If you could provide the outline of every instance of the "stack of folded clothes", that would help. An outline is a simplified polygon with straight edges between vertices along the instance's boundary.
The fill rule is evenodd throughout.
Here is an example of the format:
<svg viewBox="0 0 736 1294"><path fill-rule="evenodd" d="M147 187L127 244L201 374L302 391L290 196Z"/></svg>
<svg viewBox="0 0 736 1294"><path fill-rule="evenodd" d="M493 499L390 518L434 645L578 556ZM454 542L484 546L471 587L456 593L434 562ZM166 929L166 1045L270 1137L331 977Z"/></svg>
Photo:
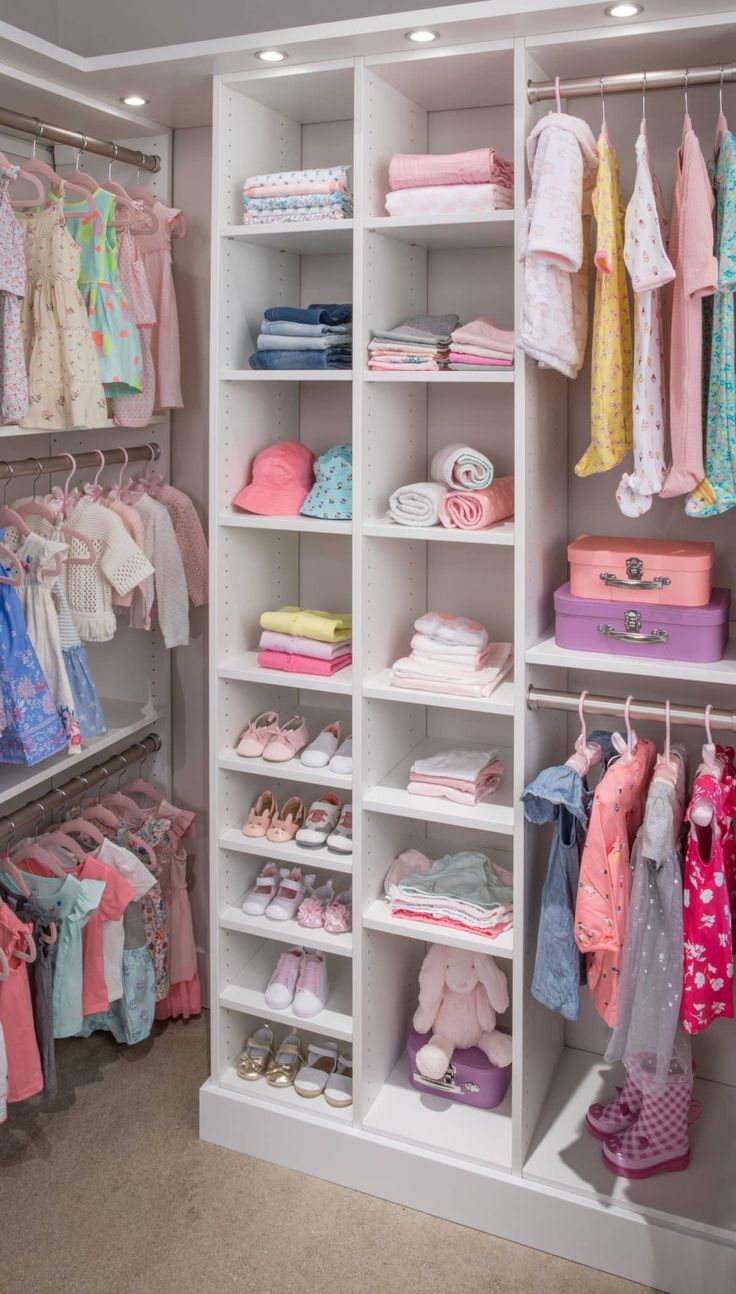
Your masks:
<svg viewBox="0 0 736 1294"><path fill-rule="evenodd" d="M424 527L440 524L446 527L473 530L485 529L514 516L514 477L502 477L494 480L493 463L481 452L460 443L441 448L435 455L430 466L431 481L411 483L396 489L389 498L388 516L399 525Z"/></svg>
<svg viewBox="0 0 736 1294"><path fill-rule="evenodd" d="M259 646L258 663L260 667L287 672L331 676L352 663L352 614L337 613L286 606L276 611L263 612L260 619L262 630Z"/></svg>
<svg viewBox="0 0 736 1294"><path fill-rule="evenodd" d="M392 685L404 689L480 698L490 696L511 668L513 652L509 643L491 643L486 629L476 621L429 612L415 621L415 633L411 640L411 654L396 661L392 668Z"/></svg>
<svg viewBox="0 0 736 1294"><path fill-rule="evenodd" d="M495 749L476 749L454 748L414 761L411 767L408 788L410 794L432 798L446 799L460 804L474 806L486 800L498 789L503 777L504 768Z"/></svg>
<svg viewBox="0 0 736 1294"><path fill-rule="evenodd" d="M368 349L368 368L375 371L428 370L435 371L446 368L450 349L451 334L459 322L459 316L452 314L440 315L415 315L389 329L372 331Z"/></svg>
<svg viewBox="0 0 736 1294"><path fill-rule="evenodd" d="M386 197L385 204L389 215L408 218L415 217L485 215L495 210L510 210L513 206L514 165L492 149L481 148L461 153L445 155L394 155L389 165L389 186L391 191Z"/></svg>
<svg viewBox="0 0 736 1294"><path fill-rule="evenodd" d="M513 925L513 874L480 853L466 851L445 855L434 862L418 850L407 850L394 860L385 879L385 893L391 905L392 917L412 919L496 937Z"/></svg>
<svg viewBox="0 0 736 1294"><path fill-rule="evenodd" d="M353 213L349 165L340 165L334 167L264 174L248 177L243 183L243 222L264 224L311 222L352 218Z"/></svg>
<svg viewBox="0 0 736 1294"><path fill-rule="evenodd" d="M352 366L352 304L313 304L306 308L283 306L267 308L257 341L257 351L249 357L250 368L266 370L311 369L344 369Z"/></svg>
<svg viewBox="0 0 736 1294"><path fill-rule="evenodd" d="M513 368L514 361L515 335L513 331L501 329L490 316L481 316L454 330L452 334L449 358L449 367L451 371L477 371L482 368L500 370Z"/></svg>

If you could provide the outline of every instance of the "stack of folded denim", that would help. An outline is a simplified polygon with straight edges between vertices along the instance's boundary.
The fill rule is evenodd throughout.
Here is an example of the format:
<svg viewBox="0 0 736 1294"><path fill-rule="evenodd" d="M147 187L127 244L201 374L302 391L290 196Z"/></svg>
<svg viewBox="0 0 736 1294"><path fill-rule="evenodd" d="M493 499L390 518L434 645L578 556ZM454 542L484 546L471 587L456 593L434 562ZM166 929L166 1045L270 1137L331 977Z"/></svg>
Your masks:
<svg viewBox="0 0 736 1294"><path fill-rule="evenodd" d="M451 350L449 356L449 368L454 371L477 371L481 369L512 369L514 360L515 335L513 331L500 329L491 316L481 316L454 330L451 339Z"/></svg>
<svg viewBox="0 0 736 1294"><path fill-rule="evenodd" d="M493 210L510 210L513 206L514 167L512 163L491 148L481 148L466 152L447 155L395 155L389 163L389 184L391 191L386 198L386 208L390 215L404 218L440 216L446 217L490 214Z"/></svg>
<svg viewBox="0 0 736 1294"><path fill-rule="evenodd" d="M466 851L445 855L434 862L418 850L409 850L395 858L385 880L385 891L391 905L392 916L422 921L496 937L512 926L513 908L512 874L480 853Z"/></svg>
<svg viewBox="0 0 736 1294"><path fill-rule="evenodd" d="M396 661L392 668L392 685L403 689L480 698L490 696L511 668L512 649L510 643L491 643L486 629L477 622L436 613L430 613L415 620L415 633L411 640L411 654Z"/></svg>
<svg viewBox="0 0 736 1294"><path fill-rule="evenodd" d="M353 216L352 195L350 188L350 168L347 164L333 167L265 174L248 177L243 184L243 223L296 223L348 219Z"/></svg>
<svg viewBox="0 0 736 1294"><path fill-rule="evenodd" d="M266 309L257 342L257 351L249 357L250 368L262 370L315 369L346 369L352 366L352 304L313 304L306 308L283 306Z"/></svg>
<svg viewBox="0 0 736 1294"><path fill-rule="evenodd" d="M411 794L425 797L446 799L459 804L475 806L489 798L499 788L505 770L496 750L454 748L413 761L407 790Z"/></svg>
<svg viewBox="0 0 736 1294"><path fill-rule="evenodd" d="M263 612L260 623L263 630L259 645L258 663L260 667L292 673L302 673L329 677L352 663L352 615L345 613L334 613L289 606L285 606L276 611Z"/></svg>
<svg viewBox="0 0 736 1294"><path fill-rule="evenodd" d="M446 368L450 349L451 334L459 322L459 316L452 314L439 315L420 315L412 316L390 329L372 331L368 349L368 368L375 371L428 370L435 371Z"/></svg>

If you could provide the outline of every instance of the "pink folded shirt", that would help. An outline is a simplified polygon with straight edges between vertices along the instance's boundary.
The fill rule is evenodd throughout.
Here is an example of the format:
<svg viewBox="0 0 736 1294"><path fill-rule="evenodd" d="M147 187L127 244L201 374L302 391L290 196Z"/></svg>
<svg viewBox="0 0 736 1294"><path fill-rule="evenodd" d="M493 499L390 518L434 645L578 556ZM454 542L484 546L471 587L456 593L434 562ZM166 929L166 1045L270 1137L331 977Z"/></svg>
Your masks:
<svg viewBox="0 0 736 1294"><path fill-rule="evenodd" d="M407 789L410 794L431 798L438 798L465 805L477 805L490 797L500 784L501 778L499 777L486 784L480 792L472 792L462 791L449 786L438 786L418 782L413 779L410 781Z"/></svg>
<svg viewBox="0 0 736 1294"><path fill-rule="evenodd" d="M268 650L300 655L322 660L336 660L346 655L350 655L352 640L336 643L327 643L299 636L286 634L274 631L264 630L261 634L259 646L262 651Z"/></svg>
<svg viewBox="0 0 736 1294"><path fill-rule="evenodd" d="M500 328L491 316L481 316L455 329L452 334L452 344L455 349L462 350L465 345L470 346L500 350L513 356L515 344L515 335L513 331Z"/></svg>
<svg viewBox="0 0 736 1294"><path fill-rule="evenodd" d="M509 358L503 359L495 357L478 355L455 351L451 351L448 358L450 363L459 363L483 367L500 367L509 368L513 367L513 358Z"/></svg>
<svg viewBox="0 0 736 1294"><path fill-rule="evenodd" d="M349 665L352 660L352 653L332 660L319 659L301 654L268 650L259 652L257 659L258 665L264 668L293 673L302 673L323 676L330 676Z"/></svg>
<svg viewBox="0 0 736 1294"><path fill-rule="evenodd" d="M497 479L487 488L469 492L459 491L449 491L441 500L439 510L439 518L442 525L448 528L456 528L474 530L483 529L514 516L514 478L509 476Z"/></svg>
<svg viewBox="0 0 736 1294"><path fill-rule="evenodd" d="M465 932L470 931L494 939L510 928L513 924L511 920L499 922L491 927L479 927L470 922L464 922L460 920L447 917L438 917L428 913L420 913L399 908L392 908L391 913L393 917L415 920L434 925L438 925L457 929Z"/></svg>
<svg viewBox="0 0 736 1294"><path fill-rule="evenodd" d="M502 157L491 148L480 148L474 150L446 155L418 154L397 154L392 157L389 166L389 186L392 191L436 185L480 184L505 182L513 183L513 163Z"/></svg>

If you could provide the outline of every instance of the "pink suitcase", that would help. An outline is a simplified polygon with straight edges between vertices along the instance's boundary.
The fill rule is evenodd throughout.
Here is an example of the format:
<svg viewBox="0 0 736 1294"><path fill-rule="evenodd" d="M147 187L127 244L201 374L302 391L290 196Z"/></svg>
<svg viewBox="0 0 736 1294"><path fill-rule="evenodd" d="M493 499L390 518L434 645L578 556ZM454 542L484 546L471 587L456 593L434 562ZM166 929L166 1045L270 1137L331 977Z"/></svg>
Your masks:
<svg viewBox="0 0 736 1294"><path fill-rule="evenodd" d="M501 1104L510 1085L512 1066L500 1067L493 1064L478 1047L455 1050L451 1063L442 1079L435 1081L427 1078L416 1069L416 1054L429 1039L430 1034L421 1034L414 1030L409 1035L407 1046L410 1084L419 1091L480 1108L491 1109ZM507 1029L499 1025L499 1031L509 1033Z"/></svg>
<svg viewBox="0 0 736 1294"><path fill-rule="evenodd" d="M608 653L615 655L669 661L706 663L722 660L728 639L730 599L730 591L724 588L715 588L706 607L651 606L634 599L624 604L609 604L596 599L573 597L567 584L555 591L555 641L560 646L571 650Z"/></svg>
<svg viewBox="0 0 736 1294"><path fill-rule="evenodd" d="M715 548L712 543L693 541L678 542L666 540L586 536L574 540L567 548L570 567L570 590L573 596L610 602L630 602L687 607L705 606L710 601Z"/></svg>

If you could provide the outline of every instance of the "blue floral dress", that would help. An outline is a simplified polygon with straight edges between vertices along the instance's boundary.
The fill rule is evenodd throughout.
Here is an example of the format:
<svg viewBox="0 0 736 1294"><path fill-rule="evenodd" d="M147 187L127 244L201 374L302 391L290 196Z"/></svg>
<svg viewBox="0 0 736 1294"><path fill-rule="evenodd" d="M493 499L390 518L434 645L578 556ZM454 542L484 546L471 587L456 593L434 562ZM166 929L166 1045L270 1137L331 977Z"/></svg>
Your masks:
<svg viewBox="0 0 736 1294"><path fill-rule="evenodd" d="M30 638L15 587L2 583L0 587L0 743L0 762L33 765L67 748L68 738ZM0 530L0 541L5 532Z"/></svg>

